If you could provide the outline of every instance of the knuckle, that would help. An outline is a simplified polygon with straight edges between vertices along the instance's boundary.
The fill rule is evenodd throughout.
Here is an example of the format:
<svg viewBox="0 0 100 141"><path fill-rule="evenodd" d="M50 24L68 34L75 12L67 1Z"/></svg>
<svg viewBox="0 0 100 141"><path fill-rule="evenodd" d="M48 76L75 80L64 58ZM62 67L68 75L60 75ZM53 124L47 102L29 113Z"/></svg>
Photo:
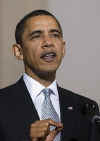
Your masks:
<svg viewBox="0 0 100 141"><path fill-rule="evenodd" d="M45 136L45 132L42 132L41 135L42 137Z"/></svg>
<svg viewBox="0 0 100 141"><path fill-rule="evenodd" d="M49 122L46 122L45 125L46 129L49 125Z"/></svg>
<svg viewBox="0 0 100 141"><path fill-rule="evenodd" d="M44 127L43 130L45 132L49 131L48 130L48 127Z"/></svg>
<svg viewBox="0 0 100 141"><path fill-rule="evenodd" d="M43 131L39 133L38 136L40 138L45 136L45 133Z"/></svg>

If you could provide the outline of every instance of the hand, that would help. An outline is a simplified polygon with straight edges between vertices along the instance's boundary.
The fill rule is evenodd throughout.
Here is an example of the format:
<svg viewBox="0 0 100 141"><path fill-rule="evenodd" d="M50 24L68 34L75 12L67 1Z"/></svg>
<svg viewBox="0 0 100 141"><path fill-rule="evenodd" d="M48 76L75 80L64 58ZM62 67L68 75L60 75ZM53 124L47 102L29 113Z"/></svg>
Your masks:
<svg viewBox="0 0 100 141"><path fill-rule="evenodd" d="M36 123L31 124L30 131L30 136L32 141L53 141L56 135L62 130L63 126L61 123L58 123L50 119L46 119L48 120L42 120L34 122ZM56 128L51 131L50 130L50 126L54 126Z"/></svg>

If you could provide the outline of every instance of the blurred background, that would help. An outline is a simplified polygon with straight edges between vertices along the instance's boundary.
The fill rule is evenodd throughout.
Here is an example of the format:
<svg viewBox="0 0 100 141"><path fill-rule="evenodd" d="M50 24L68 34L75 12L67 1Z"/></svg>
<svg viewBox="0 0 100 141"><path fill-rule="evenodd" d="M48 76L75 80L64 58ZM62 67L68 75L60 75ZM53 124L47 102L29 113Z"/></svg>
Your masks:
<svg viewBox="0 0 100 141"><path fill-rule="evenodd" d="M66 41L66 55L60 68L57 73L57 79L60 85L65 88L73 91L93 99L100 103L100 63L99 65L100 57L100 0L45 0L0 0L0 88L2 88L16 82L20 77L24 71L23 63L20 61L16 60L12 53L12 46L15 42L14 36L14 32L17 22L27 13L28 13L33 10L38 9L44 9L48 10L54 14L56 15L62 26L64 33L64 38Z"/></svg>

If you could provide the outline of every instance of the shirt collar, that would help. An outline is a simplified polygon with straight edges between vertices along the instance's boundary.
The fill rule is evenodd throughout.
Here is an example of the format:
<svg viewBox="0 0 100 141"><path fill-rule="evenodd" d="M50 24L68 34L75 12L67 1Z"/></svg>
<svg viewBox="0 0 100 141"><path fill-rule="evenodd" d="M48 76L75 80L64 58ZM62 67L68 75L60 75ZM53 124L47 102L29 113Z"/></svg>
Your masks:
<svg viewBox="0 0 100 141"><path fill-rule="evenodd" d="M35 80L31 77L25 73L24 72L23 77L24 81L31 96L35 98L34 99L40 94L43 89L45 89L46 87L41 84L37 81ZM49 88L52 90L54 95L58 97L58 93L56 80L54 80L47 88Z"/></svg>

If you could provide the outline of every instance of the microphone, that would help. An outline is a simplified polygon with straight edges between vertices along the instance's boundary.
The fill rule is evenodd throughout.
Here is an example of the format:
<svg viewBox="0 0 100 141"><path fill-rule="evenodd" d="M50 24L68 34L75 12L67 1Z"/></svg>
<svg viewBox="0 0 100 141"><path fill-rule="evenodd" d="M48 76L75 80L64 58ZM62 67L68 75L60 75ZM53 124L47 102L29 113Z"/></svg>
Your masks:
<svg viewBox="0 0 100 141"><path fill-rule="evenodd" d="M100 114L98 108L95 104L91 103L87 103L86 101L86 103L82 102L80 108L80 112L81 112L83 116L87 116L90 121L91 126L89 136L89 141L100 141Z"/></svg>
<svg viewBox="0 0 100 141"><path fill-rule="evenodd" d="M100 126L100 112L98 115L94 115L91 121L93 122L91 123L97 124L95 125Z"/></svg>
<svg viewBox="0 0 100 141"><path fill-rule="evenodd" d="M97 109L96 105L88 103L85 103L81 109L82 114L88 116L91 124L91 128L89 137L89 141L100 141L100 114L98 110Z"/></svg>

